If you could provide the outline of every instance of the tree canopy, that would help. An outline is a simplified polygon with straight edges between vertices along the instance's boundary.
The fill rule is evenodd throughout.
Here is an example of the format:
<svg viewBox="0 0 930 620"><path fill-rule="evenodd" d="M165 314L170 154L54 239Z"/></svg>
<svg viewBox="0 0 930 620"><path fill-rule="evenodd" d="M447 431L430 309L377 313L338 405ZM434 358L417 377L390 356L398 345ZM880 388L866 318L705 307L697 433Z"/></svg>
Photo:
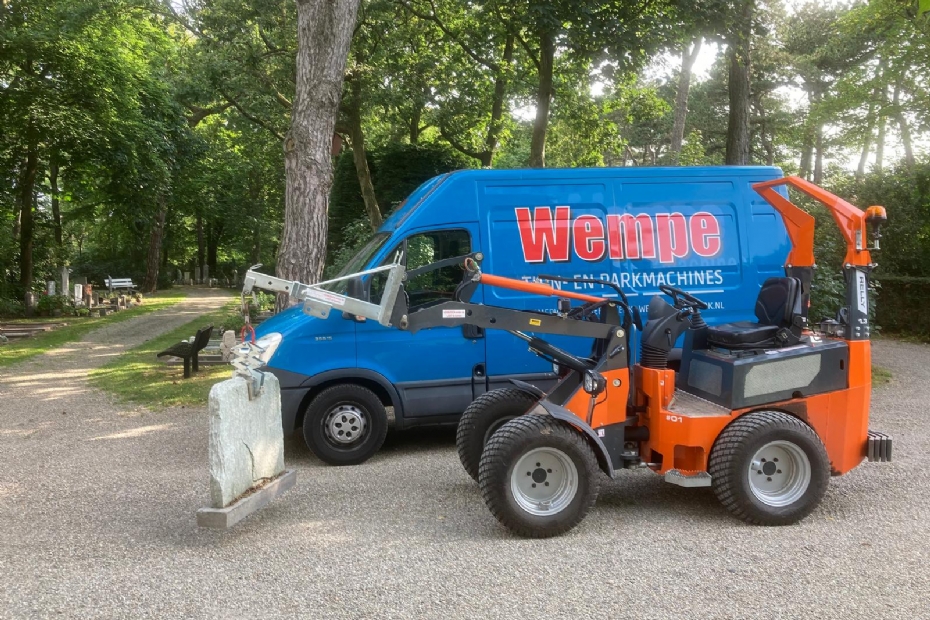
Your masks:
<svg viewBox="0 0 930 620"><path fill-rule="evenodd" d="M891 200L889 235L903 226L890 267L901 275L928 275L927 149L930 126L930 16L923 1L876 0L829 4L772 0L649 0L633 3L610 0L347 0L329 4L325 18L340 20L349 38L344 65L308 66L298 54L309 0L1 0L0 13L0 297L20 299L69 265L79 275L139 278L150 288L197 270L233 280L254 262L281 266L282 245L309 202L328 226L314 228L312 245L320 249L300 276L313 279L369 235L412 188L432 175L462 167L695 165L737 163L776 165L862 201ZM287 158L300 140L312 140L314 166L336 173L332 194L323 186L314 198L297 188L307 157ZM301 117L317 113L332 116L332 129L313 136L299 132ZM300 84L332 72L331 112L314 102L323 82L311 80L309 101Z"/></svg>

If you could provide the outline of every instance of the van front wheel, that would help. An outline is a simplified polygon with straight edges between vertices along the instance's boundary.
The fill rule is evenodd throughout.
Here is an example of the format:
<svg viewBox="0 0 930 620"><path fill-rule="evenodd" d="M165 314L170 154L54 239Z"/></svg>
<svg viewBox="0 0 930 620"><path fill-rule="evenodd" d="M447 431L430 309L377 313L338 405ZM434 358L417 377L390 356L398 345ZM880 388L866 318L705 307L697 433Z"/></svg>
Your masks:
<svg viewBox="0 0 930 620"><path fill-rule="evenodd" d="M306 444L317 457L330 465L354 465L366 461L380 449L386 437L388 422L385 408L376 394L364 387L352 384L342 384L325 389L313 399L307 408L303 423L303 433Z"/></svg>

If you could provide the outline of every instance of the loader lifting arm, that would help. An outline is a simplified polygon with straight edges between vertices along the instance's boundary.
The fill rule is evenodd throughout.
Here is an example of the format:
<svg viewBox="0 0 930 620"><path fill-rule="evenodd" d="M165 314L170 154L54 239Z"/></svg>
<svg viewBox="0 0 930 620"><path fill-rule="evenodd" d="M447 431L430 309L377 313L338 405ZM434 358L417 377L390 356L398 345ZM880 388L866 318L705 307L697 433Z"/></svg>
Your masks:
<svg viewBox="0 0 930 620"><path fill-rule="evenodd" d="M753 184L753 188L782 215L792 246L785 265L786 275L799 278L802 286L802 313L806 317L810 301L810 289L812 278L812 270L816 265L814 255L814 218L776 191L776 187L787 185L791 186L824 205L830 212L846 242L846 253L842 267L846 286L844 323L850 340L867 340L870 335L868 316L868 280L870 272L876 266L872 261L870 250L879 249L880 229L887 219L885 209L879 206L871 206L864 212L842 199L808 181L795 176ZM867 237L871 225L874 245L869 249Z"/></svg>

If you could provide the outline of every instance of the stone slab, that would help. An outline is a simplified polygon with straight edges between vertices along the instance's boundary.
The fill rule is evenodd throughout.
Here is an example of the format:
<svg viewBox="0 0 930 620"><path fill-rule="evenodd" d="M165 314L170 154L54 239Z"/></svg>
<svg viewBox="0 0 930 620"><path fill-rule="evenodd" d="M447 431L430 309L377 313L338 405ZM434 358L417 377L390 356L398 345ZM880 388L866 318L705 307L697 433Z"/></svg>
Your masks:
<svg viewBox="0 0 930 620"><path fill-rule="evenodd" d="M229 529L248 516L262 508L296 485L296 470L286 470L284 474L259 490L243 498L224 508L202 508L197 511L197 524L201 527L215 529Z"/></svg>
<svg viewBox="0 0 930 620"><path fill-rule="evenodd" d="M248 397L248 383L241 377L236 377L214 384L209 395L209 463L211 500L214 508L224 508L263 479L273 478L284 471L280 387L277 377L266 372L262 393L251 401Z"/></svg>

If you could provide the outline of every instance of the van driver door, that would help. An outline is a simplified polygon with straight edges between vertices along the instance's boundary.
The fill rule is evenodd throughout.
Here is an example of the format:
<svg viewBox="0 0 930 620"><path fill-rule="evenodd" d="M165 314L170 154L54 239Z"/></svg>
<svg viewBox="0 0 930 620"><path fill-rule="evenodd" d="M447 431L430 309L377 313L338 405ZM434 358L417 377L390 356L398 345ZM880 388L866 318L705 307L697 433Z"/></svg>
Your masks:
<svg viewBox="0 0 930 620"><path fill-rule="evenodd" d="M404 403L403 418L427 418L461 414L474 398L485 391L486 377L485 340L481 331L468 327L440 327L421 331L415 334L394 328L385 328L372 320L357 325L358 365L381 373L395 385ZM390 251L382 264L394 262L397 252L402 252L406 269L410 271L434 262L467 254L472 251L478 233L475 224L463 224L444 229L413 232ZM460 265L453 265L420 275L405 283L409 309L413 311L452 299L456 288L462 281L465 269ZM384 276L379 274L370 280L370 301L378 303L383 292ZM481 290L475 293L472 301L481 302Z"/></svg>

